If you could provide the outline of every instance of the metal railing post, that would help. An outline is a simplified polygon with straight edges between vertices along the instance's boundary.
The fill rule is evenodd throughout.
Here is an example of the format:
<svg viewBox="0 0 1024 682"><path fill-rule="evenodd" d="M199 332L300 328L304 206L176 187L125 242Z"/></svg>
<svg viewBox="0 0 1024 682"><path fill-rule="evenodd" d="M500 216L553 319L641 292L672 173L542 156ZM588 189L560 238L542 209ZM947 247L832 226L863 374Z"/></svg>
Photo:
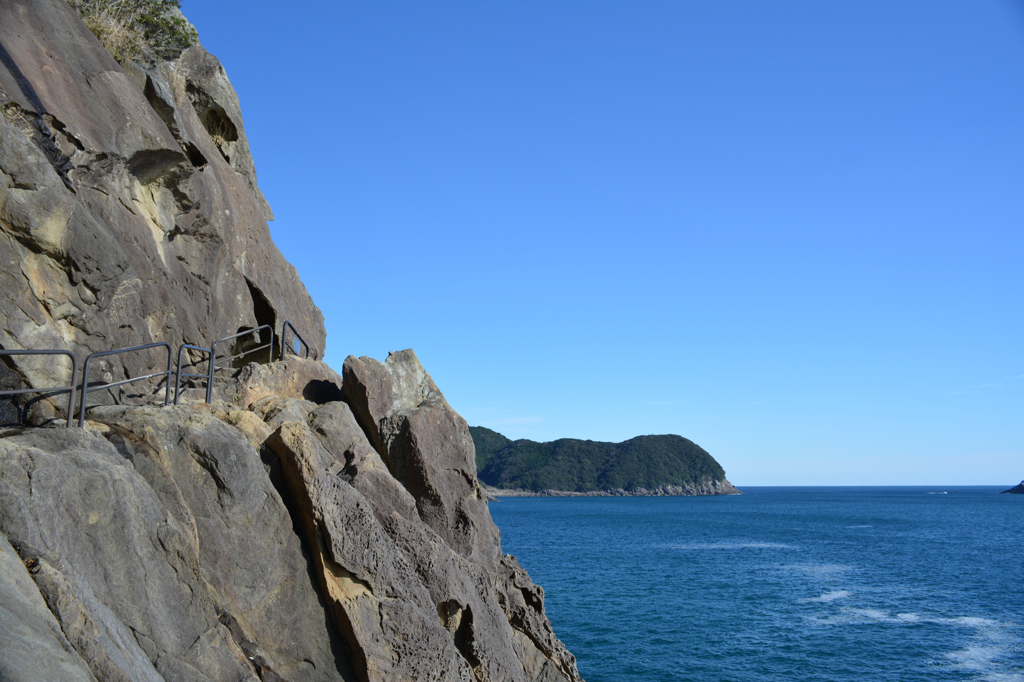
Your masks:
<svg viewBox="0 0 1024 682"><path fill-rule="evenodd" d="M178 406L179 402L182 376L189 377L207 377L207 374L182 374L182 361L183 351L187 349L191 349L211 354L211 362L212 360L212 353L211 349L204 348L189 344L183 344L179 347L176 373L175 390L175 395L174 404Z"/></svg>
<svg viewBox="0 0 1024 682"><path fill-rule="evenodd" d="M298 332L292 323L286 320L283 325L281 339L282 343L282 347L280 356L280 360L284 360L286 349L291 351L295 356L300 357L298 353L290 346L286 343L288 329L291 329L294 336L301 344L305 349L305 358L309 358L312 350L309 345ZM315 360L315 351L314 358Z"/></svg>
<svg viewBox="0 0 1024 682"><path fill-rule="evenodd" d="M172 356L173 350L170 344L166 342L155 343L108 351L93 353L87 357L83 367L82 381L81 402L79 420L79 427L84 428L85 414L88 392L119 386L154 377L167 375L164 407L170 404L170 388L172 369ZM91 388L88 385L88 378L89 366L93 358L96 358L140 350L144 350L155 347L165 347L167 351L167 367L166 371L133 378L109 384L105 384Z"/></svg>

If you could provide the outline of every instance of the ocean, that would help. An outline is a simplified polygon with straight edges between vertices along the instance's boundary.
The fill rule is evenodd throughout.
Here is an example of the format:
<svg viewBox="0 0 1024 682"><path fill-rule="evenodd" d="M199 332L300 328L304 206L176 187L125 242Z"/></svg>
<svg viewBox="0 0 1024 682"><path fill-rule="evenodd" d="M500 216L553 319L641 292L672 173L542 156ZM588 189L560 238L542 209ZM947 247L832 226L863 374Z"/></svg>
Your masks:
<svg viewBox="0 0 1024 682"><path fill-rule="evenodd" d="M576 656L581 676L588 682L659 681L748 681L983 680L1024 682L1024 496L999 494L1001 487L744 488L742 497L506 498L489 504L506 552L515 555L546 593L546 609L558 636Z"/></svg>

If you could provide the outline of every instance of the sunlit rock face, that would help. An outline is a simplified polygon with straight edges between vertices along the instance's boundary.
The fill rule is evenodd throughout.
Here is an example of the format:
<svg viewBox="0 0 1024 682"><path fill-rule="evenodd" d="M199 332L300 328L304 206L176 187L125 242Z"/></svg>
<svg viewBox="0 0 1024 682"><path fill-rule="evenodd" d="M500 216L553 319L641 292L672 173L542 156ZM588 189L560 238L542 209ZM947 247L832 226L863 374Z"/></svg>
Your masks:
<svg viewBox="0 0 1024 682"><path fill-rule="evenodd" d="M544 594L514 558L501 552L497 531L485 505L474 507L478 486L472 466L451 480L436 473L452 464L461 418L451 409L410 350L393 356L424 391L392 402L403 413L424 409L419 421L402 422L418 445L403 455L374 445L381 428L361 426L358 414L368 414L364 392L348 397L339 377L318 361L294 359L243 372L228 400L167 407L99 406L92 410L86 428L31 428L0 431L0 561L6 568L0 582L0 650L13 653L0 663L4 680L35 680L39 670L52 670L58 679L171 680L579 680L574 658L557 638L544 611ZM359 361L387 373L389 365L363 358ZM448 518L472 520L466 527L448 527ZM438 499L458 511L439 513ZM421 432L427 415L436 425ZM436 431L447 422L456 431Z"/></svg>
<svg viewBox="0 0 1024 682"><path fill-rule="evenodd" d="M236 94L218 60L196 45L175 59L121 68L63 0L13 0L0 3L0 175L0 346L5 349L67 349L83 358L93 352L162 341L208 347L213 340L268 323L279 332L284 320L291 320L313 347L323 352L326 338L323 319L295 271L275 247L266 222L272 213L258 188ZM19 357L10 362L20 380L35 386L68 385L71 367L66 359ZM97 379L136 377L166 366L161 350L107 358L95 370Z"/></svg>

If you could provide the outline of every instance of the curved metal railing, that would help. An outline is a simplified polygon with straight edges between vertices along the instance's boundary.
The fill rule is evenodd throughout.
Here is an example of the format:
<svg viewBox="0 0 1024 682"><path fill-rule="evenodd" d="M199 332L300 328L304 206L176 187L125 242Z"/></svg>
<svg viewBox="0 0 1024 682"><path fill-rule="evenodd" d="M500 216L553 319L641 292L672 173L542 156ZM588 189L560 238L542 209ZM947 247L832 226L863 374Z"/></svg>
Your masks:
<svg viewBox="0 0 1024 682"><path fill-rule="evenodd" d="M33 393L69 392L69 396L67 412L67 424L69 428L72 424L75 403L76 385L78 370L77 357L69 351L61 350L0 350L0 356L25 355L65 355L71 358L72 366L71 385L65 387L0 390L0 396ZM19 421L23 421L20 414Z"/></svg>
<svg viewBox="0 0 1024 682"><path fill-rule="evenodd" d="M175 391L174 404L178 405L182 378L207 378L206 403L211 402L217 362L225 360L230 361L268 348L268 359L272 360L275 334L272 325L263 325L214 341L210 349L190 344L182 344L178 347L176 372L172 367L173 348L169 342L159 342L126 348L92 353L87 357L83 366L80 388L77 382L78 362L74 353L64 350L0 350L0 355L66 355L72 359L72 385L60 387L0 390L0 396L34 393L70 392L68 405L67 426L72 426L74 408L76 404L76 391L80 391L78 426L84 427L88 393L162 376L166 377L164 406L170 405L171 377L175 377ZM92 361L97 358L159 347L167 348L167 370L161 371L112 383L104 383L89 387L88 382L89 369ZM302 337L290 321L285 321L281 333L282 348L279 360L285 359L286 347L296 357L316 358L316 353ZM217 346L237 338L260 332L265 329L270 331L269 342L234 355L217 358L216 353ZM187 349L209 354L210 369L204 374L183 373L183 354ZM288 328L304 350L304 355L300 356L299 352L285 343Z"/></svg>
<svg viewBox="0 0 1024 682"><path fill-rule="evenodd" d="M286 344L287 332L290 328L294 336L305 350L305 358L309 358L311 349L307 342L301 336L289 320L283 323L281 339L282 343L281 353L279 359L284 361L286 349L299 358L298 352L293 346ZM314 352L314 359L316 358Z"/></svg>

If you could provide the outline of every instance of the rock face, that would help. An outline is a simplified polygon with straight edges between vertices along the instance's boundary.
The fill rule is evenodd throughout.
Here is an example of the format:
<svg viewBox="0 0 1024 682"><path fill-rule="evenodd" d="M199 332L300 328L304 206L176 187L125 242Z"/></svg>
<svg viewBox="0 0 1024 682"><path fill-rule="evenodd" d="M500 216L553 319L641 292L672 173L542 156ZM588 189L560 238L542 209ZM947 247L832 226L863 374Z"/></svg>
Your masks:
<svg viewBox="0 0 1024 682"><path fill-rule="evenodd" d="M500 558L499 534L487 510L486 497L476 479L475 451L468 425L447 403L412 351L390 353L384 364L367 357L346 359L343 369L344 381L355 416L396 477L416 498L418 512L424 521L464 557L489 568Z"/></svg>
<svg viewBox="0 0 1024 682"><path fill-rule="evenodd" d="M1024 494L1024 480L1020 484L1010 489L1000 492L1011 494Z"/></svg>
<svg viewBox="0 0 1024 682"><path fill-rule="evenodd" d="M295 271L274 246L266 222L272 213L258 188L236 96L220 63L200 46L191 47L173 61L121 69L64 0L4 0L0 8L0 212L0 349L67 349L82 359L93 352L163 341L208 347L213 340L268 323L279 333L284 320L291 320L313 347L323 351L326 336L322 318ZM69 385L71 366L63 358L12 357L0 387ZM93 380L145 375L166 365L160 352L140 352L106 359L93 369ZM237 353L249 340L239 339L231 349ZM63 411L64 399L53 401Z"/></svg>
<svg viewBox="0 0 1024 682"><path fill-rule="evenodd" d="M497 531L479 494L464 422L453 412L411 351L391 355L387 363L349 357L346 376L357 366L375 380L344 392L321 363L299 359L252 368L240 379L235 402L159 407L100 406L92 411L88 428L14 428L0 435L0 629L3 680L30 680L46 669L57 680L579 680L574 658L557 639L543 610L544 594L512 556L502 555ZM368 429L356 417L376 412L381 417ZM451 480L443 469L468 462ZM391 379L391 393L378 393Z"/></svg>

